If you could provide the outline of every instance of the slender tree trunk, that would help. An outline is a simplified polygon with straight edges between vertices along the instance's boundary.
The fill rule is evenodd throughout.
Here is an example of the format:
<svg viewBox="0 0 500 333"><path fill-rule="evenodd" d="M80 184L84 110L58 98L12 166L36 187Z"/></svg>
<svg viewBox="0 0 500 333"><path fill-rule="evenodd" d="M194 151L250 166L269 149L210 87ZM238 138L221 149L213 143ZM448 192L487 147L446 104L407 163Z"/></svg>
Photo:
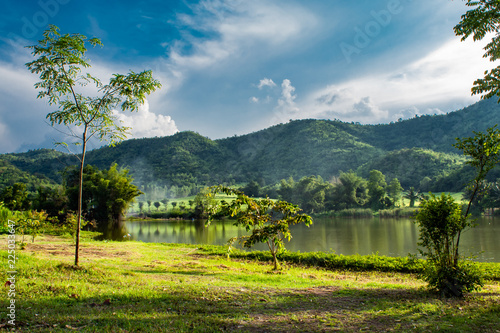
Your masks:
<svg viewBox="0 0 500 333"><path fill-rule="evenodd" d="M479 175L477 179L476 177L476 182L473 193L472 194L470 199L466 210L464 216L464 224L469 213L473 200L476 195L480 185L480 180ZM458 267L459 247L461 233L461 230L458 231L454 259L454 267ZM481 176L483 169L482 165L479 174Z"/></svg>
<svg viewBox="0 0 500 333"><path fill-rule="evenodd" d="M83 177L85 157L87 138L86 140L87 132L87 127L85 126L82 139L83 139L82 150L82 154L80 162L79 181L78 203L77 210L77 223L76 232L75 261L75 266L78 266L79 260L79 254L80 232L81 227L82 209L83 185Z"/></svg>

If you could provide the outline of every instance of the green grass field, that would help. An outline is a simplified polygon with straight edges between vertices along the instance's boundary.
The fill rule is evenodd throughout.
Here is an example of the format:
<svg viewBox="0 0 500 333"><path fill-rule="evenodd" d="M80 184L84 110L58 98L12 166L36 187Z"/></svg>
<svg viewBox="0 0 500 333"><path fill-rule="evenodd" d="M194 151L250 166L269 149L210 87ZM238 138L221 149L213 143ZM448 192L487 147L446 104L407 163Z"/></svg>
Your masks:
<svg viewBox="0 0 500 333"><path fill-rule="evenodd" d="M228 259L224 256L211 254L193 245L95 241L84 237L81 249L80 268L72 267L74 247L71 240L52 236L41 236L33 243L28 243L24 250L16 249L16 330L22 332L304 332L325 332L330 331L353 332L426 332L430 331L451 332L498 332L500 325L500 279L488 281L482 290L471 294L462 300L443 299L427 292L424 283L412 274L374 271L365 272L309 267L287 264L282 271L271 271L270 263L252 260L247 258ZM0 313L0 330L11 330L6 314L7 286L5 286ZM0 238L0 255L3 268L7 266L7 237L3 234ZM7 280L7 269L1 269L0 276L3 282Z"/></svg>

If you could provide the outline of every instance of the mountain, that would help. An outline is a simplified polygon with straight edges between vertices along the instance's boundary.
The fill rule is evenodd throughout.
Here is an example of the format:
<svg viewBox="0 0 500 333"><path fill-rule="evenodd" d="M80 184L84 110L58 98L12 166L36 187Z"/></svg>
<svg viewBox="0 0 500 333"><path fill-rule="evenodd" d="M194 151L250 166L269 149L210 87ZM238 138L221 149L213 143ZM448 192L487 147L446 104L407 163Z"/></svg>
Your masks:
<svg viewBox="0 0 500 333"><path fill-rule="evenodd" d="M456 137L464 137L473 135L472 131L482 131L500 122L500 107L495 100L484 100L463 109L443 115L427 115L388 124L363 125L332 120L295 120L252 133L213 141L194 132L182 132L168 137L135 139L127 140L114 147L104 147L88 152L86 162L105 169L113 163L129 168L137 184L153 184L175 186L207 185L222 183L245 183L255 179L261 183L271 184L291 176L295 179L311 175L318 175L328 180L339 175L340 171L356 170L365 177L371 169L381 170L390 179L397 176L405 188L412 186L419 187L424 182L438 182L445 187L456 186L448 176L459 182L465 160L453 146ZM32 175L36 174L53 182L61 182L59 171L68 165L76 164L76 159L70 155L52 150L43 149L24 153L0 155L0 161L5 161L21 171Z"/></svg>

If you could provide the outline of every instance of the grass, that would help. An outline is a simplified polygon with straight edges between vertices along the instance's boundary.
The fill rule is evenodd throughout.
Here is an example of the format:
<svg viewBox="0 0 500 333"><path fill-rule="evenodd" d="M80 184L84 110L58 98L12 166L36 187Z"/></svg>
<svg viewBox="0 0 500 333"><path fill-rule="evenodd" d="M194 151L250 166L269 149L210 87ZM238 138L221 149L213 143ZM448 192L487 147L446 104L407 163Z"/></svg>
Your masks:
<svg viewBox="0 0 500 333"><path fill-rule="evenodd" d="M269 263L243 257L228 259L222 255L222 248L212 254L194 245L95 241L86 235L81 248L81 265L77 268L72 266L74 247L69 239L51 236L40 236L35 243L28 243L25 250L17 250L16 313L17 330L23 332L312 332L330 331L357 332L417 332L430 331L453 332L497 332L500 325L500 283L490 279L482 290L471 294L462 300L441 299L427 292L424 283L413 274L375 271L355 271L309 267L287 263L283 271L271 272ZM0 256L3 267L7 266L7 237L3 234L0 238ZM0 330L8 330L5 307L0 307ZM7 281L6 270L1 269L0 274L1 281Z"/></svg>

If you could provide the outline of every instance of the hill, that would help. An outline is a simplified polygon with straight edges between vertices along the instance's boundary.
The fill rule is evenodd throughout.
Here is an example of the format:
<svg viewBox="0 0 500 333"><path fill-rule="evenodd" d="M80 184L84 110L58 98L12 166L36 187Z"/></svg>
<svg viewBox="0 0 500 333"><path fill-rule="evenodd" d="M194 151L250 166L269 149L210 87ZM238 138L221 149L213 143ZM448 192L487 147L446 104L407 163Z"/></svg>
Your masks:
<svg viewBox="0 0 500 333"><path fill-rule="evenodd" d="M340 171L356 170L364 176L372 169L379 169L390 179L397 176L405 188L412 186L419 187L424 180L435 184L438 180L442 187L455 187L463 169L464 158L452 146L456 137L472 136L472 131L483 131L488 127L500 122L500 107L495 100L485 100L463 109L443 115L426 115L389 124L363 125L332 120L295 120L252 133L213 141L194 132L183 132L166 137L127 140L114 147L104 147L88 152L87 163L106 169L113 163L129 168L138 185L178 186L208 185L220 183L245 183L255 179L262 184L271 184L291 176L296 179L311 175L318 175L328 180L339 175ZM46 178L54 182L60 182L60 172L66 165L76 164L76 159L70 155L53 150L43 149L24 153L0 155L0 161L5 161L20 171Z"/></svg>

